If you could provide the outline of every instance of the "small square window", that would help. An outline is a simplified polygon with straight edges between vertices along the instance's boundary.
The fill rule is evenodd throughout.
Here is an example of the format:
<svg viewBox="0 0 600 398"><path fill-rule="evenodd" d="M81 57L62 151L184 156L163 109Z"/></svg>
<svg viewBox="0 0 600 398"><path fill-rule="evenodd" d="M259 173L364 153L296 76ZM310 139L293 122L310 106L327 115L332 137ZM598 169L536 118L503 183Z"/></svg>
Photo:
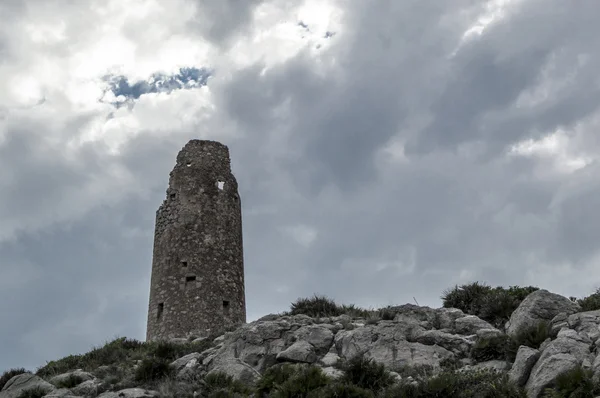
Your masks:
<svg viewBox="0 0 600 398"><path fill-rule="evenodd" d="M188 282L192 282L196 280L196 276L186 276L186 283Z"/></svg>
<svg viewBox="0 0 600 398"><path fill-rule="evenodd" d="M188 266L188 262L186 261L181 261L181 263L182 267L186 267Z"/></svg>
<svg viewBox="0 0 600 398"><path fill-rule="evenodd" d="M230 302L226 300L224 300L223 303L223 309L226 311L228 311L230 307Z"/></svg>
<svg viewBox="0 0 600 398"><path fill-rule="evenodd" d="M164 303L160 303L158 304L157 313L157 320L161 320L164 309Z"/></svg>

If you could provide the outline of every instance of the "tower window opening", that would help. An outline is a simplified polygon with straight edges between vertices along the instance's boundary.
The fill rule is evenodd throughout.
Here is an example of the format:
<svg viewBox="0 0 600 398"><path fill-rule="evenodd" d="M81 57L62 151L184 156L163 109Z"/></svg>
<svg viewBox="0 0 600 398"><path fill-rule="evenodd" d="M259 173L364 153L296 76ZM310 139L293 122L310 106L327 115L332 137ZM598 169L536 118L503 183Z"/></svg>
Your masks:
<svg viewBox="0 0 600 398"><path fill-rule="evenodd" d="M159 322L162 318L162 316L164 309L164 303L160 303L158 304L157 313L157 319Z"/></svg>
<svg viewBox="0 0 600 398"><path fill-rule="evenodd" d="M174 193L170 194L170 198L173 199L177 198L176 197L176 195L177 194Z"/></svg>
<svg viewBox="0 0 600 398"><path fill-rule="evenodd" d="M181 263L182 267L186 267L188 266L188 262L186 261L181 261Z"/></svg>
<svg viewBox="0 0 600 398"><path fill-rule="evenodd" d="M223 300L223 310L226 312L228 312L230 308L230 302L227 300Z"/></svg>
<svg viewBox="0 0 600 398"><path fill-rule="evenodd" d="M186 283L195 281L196 280L196 276L186 276Z"/></svg>
<svg viewBox="0 0 600 398"><path fill-rule="evenodd" d="M219 190L223 190L224 188L224 186L225 182L223 181L217 181L217 186Z"/></svg>

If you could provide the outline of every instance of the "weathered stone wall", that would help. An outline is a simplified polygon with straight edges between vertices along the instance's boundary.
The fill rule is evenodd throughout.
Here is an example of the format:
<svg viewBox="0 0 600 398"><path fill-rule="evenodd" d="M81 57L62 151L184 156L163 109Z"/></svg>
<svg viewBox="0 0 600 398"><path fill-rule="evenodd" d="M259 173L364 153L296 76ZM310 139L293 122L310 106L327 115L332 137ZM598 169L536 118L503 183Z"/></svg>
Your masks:
<svg viewBox="0 0 600 398"><path fill-rule="evenodd" d="M167 339L191 335L204 336L214 332L219 333L226 329L246 322L241 213L241 206L236 179L231 172L228 147L215 141L192 140L178 153L176 165L171 173L166 199L157 211L147 329L147 340Z"/></svg>

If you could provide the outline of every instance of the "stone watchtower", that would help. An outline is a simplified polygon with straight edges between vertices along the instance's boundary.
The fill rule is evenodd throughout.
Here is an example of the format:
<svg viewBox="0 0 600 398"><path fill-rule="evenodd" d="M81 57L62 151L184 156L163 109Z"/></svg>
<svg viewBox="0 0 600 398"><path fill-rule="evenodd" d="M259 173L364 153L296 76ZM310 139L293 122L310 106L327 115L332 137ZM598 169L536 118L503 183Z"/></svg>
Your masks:
<svg viewBox="0 0 600 398"><path fill-rule="evenodd" d="M214 141L192 140L178 153L176 165L170 175L167 197L157 211L153 255L150 295L146 337L148 341L191 336L206 336L212 333L222 333L225 329L246 323L241 213L241 206L236 179L231 172L228 146Z"/></svg>

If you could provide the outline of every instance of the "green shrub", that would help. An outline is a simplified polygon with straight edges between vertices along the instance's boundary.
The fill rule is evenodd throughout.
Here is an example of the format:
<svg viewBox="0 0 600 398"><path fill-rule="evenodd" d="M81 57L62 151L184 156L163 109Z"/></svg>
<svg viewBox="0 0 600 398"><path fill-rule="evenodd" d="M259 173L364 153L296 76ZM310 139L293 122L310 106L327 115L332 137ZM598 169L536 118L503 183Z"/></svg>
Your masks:
<svg viewBox="0 0 600 398"><path fill-rule="evenodd" d="M479 313L481 308L484 297L491 292L492 288L484 283L483 285L476 281L470 284L466 284L459 287L458 285L451 289L448 289L443 292L441 298L442 299L444 308L457 308L468 314L472 314L475 315Z"/></svg>
<svg viewBox="0 0 600 398"><path fill-rule="evenodd" d="M329 384L312 394L316 397L323 398L374 398L375 396L373 392L359 387L354 385L338 383Z"/></svg>
<svg viewBox="0 0 600 398"><path fill-rule="evenodd" d="M455 356L451 356L453 357L447 357L441 360L439 364L441 369L444 370L450 371L451 370L456 370L463 366L462 365L461 361Z"/></svg>
<svg viewBox="0 0 600 398"><path fill-rule="evenodd" d="M504 325L510 318L515 309L518 307L522 300L520 300L508 291L501 288L497 288L490 291L491 292L482 298L480 311L477 316L493 325L495 327L499 329L503 329Z"/></svg>
<svg viewBox="0 0 600 398"><path fill-rule="evenodd" d="M179 381L172 378L167 378L158 383L156 389L160 398L194 398L194 393L200 390L198 384L189 382Z"/></svg>
<svg viewBox="0 0 600 398"><path fill-rule="evenodd" d="M330 378L325 375L320 367L312 365L296 364L283 364L281 365L276 365L268 369L256 383L256 389L257 397L276 397L280 398L305 397L311 396L320 397L321 388L326 386L331 382Z"/></svg>
<svg viewBox="0 0 600 398"><path fill-rule="evenodd" d="M487 370L456 372L444 371L437 375L421 381L415 385L403 382L399 384L389 388L382 394L384 398L394 398L398 397L409 398L427 398L431 397L458 398L527 398L525 390L511 383L508 379L509 375Z"/></svg>
<svg viewBox="0 0 600 398"><path fill-rule="evenodd" d="M528 295L540 289L537 287L531 286L523 287L515 286L511 286L507 291L510 295L517 299L520 302L524 300Z"/></svg>
<svg viewBox="0 0 600 398"><path fill-rule="evenodd" d="M387 307L379 309L379 317L383 320L394 320L395 317L397 312L390 306Z"/></svg>
<svg viewBox="0 0 600 398"><path fill-rule="evenodd" d="M581 307L581 312L590 311L594 311L600 309L600 288L597 288L595 292L589 296L582 299L577 300Z"/></svg>
<svg viewBox="0 0 600 398"><path fill-rule="evenodd" d="M202 382L202 396L213 398L224 397L233 397L237 394L249 395L252 391L241 382L223 372L214 372L205 376Z"/></svg>
<svg viewBox="0 0 600 398"><path fill-rule="evenodd" d="M470 353L470 357L476 361L480 362L497 359L506 359L506 351L509 337L505 335L500 335L487 338L479 338L472 347Z"/></svg>
<svg viewBox="0 0 600 398"><path fill-rule="evenodd" d="M315 294L313 298L299 298L296 302L292 303L290 313L293 315L304 314L313 317L321 317L338 316L342 314L341 309L335 302L335 301L324 296L319 296Z"/></svg>
<svg viewBox="0 0 600 398"><path fill-rule="evenodd" d="M278 364L271 367L266 370L256 384L256 390L259 396L267 395L290 378L297 372L296 367L298 366L287 363L282 364Z"/></svg>
<svg viewBox="0 0 600 398"><path fill-rule="evenodd" d="M31 373L23 368L14 368L4 372L0 377L0 391L1 391L8 381L14 377L15 376L25 373Z"/></svg>
<svg viewBox="0 0 600 398"><path fill-rule="evenodd" d="M364 357L364 355L357 355L348 361L342 362L340 367L344 371L344 375L340 381L352 384L362 388L374 391L378 391L395 383L395 379L389 372L384 365L380 364L369 358Z"/></svg>
<svg viewBox="0 0 600 398"><path fill-rule="evenodd" d="M192 343L178 344L166 342L142 342L132 339L122 338L118 338L100 347L94 348L86 354L78 355L71 355L56 361L50 361L43 367L37 370L36 374L41 377L47 377L77 369L82 369L86 371L93 371L100 366L107 365L113 365L121 363L125 363L132 360L140 360L150 357L155 357L169 360L173 360L193 352L201 352L208 348L213 344L211 338L198 343Z"/></svg>
<svg viewBox="0 0 600 398"><path fill-rule="evenodd" d="M474 282L473 283L455 287L444 291L441 297L443 301L443 307L448 308L457 308L468 314L477 316L498 328L502 328L513 312L527 296L540 288L530 286L526 287L512 286L507 289L500 287L492 288L484 283Z"/></svg>
<svg viewBox="0 0 600 398"><path fill-rule="evenodd" d="M54 383L54 385L58 388L67 388L69 389L74 387L80 384L84 381L83 377L75 374L70 374L68 377L63 379L58 382Z"/></svg>
<svg viewBox="0 0 600 398"><path fill-rule="evenodd" d="M17 398L41 398L48 394L50 391L50 389L38 386L32 388L21 391Z"/></svg>
<svg viewBox="0 0 600 398"><path fill-rule="evenodd" d="M523 345L536 349L550 336L550 327L548 321L540 321L536 327L526 329L519 333L515 336L508 339L506 349L506 359L510 362L514 362L517 353L520 346Z"/></svg>
<svg viewBox="0 0 600 398"><path fill-rule="evenodd" d="M354 305L339 305L335 303L335 301L325 296L319 296L315 294L312 298L300 298L295 302L291 304L290 315L296 315L303 314L312 317L332 317L345 314L358 317L366 317L369 312Z"/></svg>
<svg viewBox="0 0 600 398"><path fill-rule="evenodd" d="M600 385L594 382L593 377L593 371L584 369L579 365L569 371L558 376L556 379L554 388L548 388L544 390L544 398L594 398L600 394Z"/></svg>
<svg viewBox="0 0 600 398"><path fill-rule="evenodd" d="M135 372L135 381L147 383L148 382L160 380L173 374L173 370L170 366L169 362L162 358L145 358L138 366Z"/></svg>
<svg viewBox="0 0 600 398"><path fill-rule="evenodd" d="M305 366L301 367L298 367L296 373L282 384L275 388L274 394L270 395L276 398L285 398L314 396L318 398L321 388L327 386L331 381L329 377L325 375L320 367L316 366Z"/></svg>
<svg viewBox="0 0 600 398"><path fill-rule="evenodd" d="M432 376L434 373L434 366L427 364L419 364L415 365L405 365L398 368L397 372L403 379L411 377L415 380L425 379ZM451 359L449 359L445 362L441 360L440 365L443 370L442 362L444 362L444 365L449 366ZM458 367L458 365L455 366Z"/></svg>

